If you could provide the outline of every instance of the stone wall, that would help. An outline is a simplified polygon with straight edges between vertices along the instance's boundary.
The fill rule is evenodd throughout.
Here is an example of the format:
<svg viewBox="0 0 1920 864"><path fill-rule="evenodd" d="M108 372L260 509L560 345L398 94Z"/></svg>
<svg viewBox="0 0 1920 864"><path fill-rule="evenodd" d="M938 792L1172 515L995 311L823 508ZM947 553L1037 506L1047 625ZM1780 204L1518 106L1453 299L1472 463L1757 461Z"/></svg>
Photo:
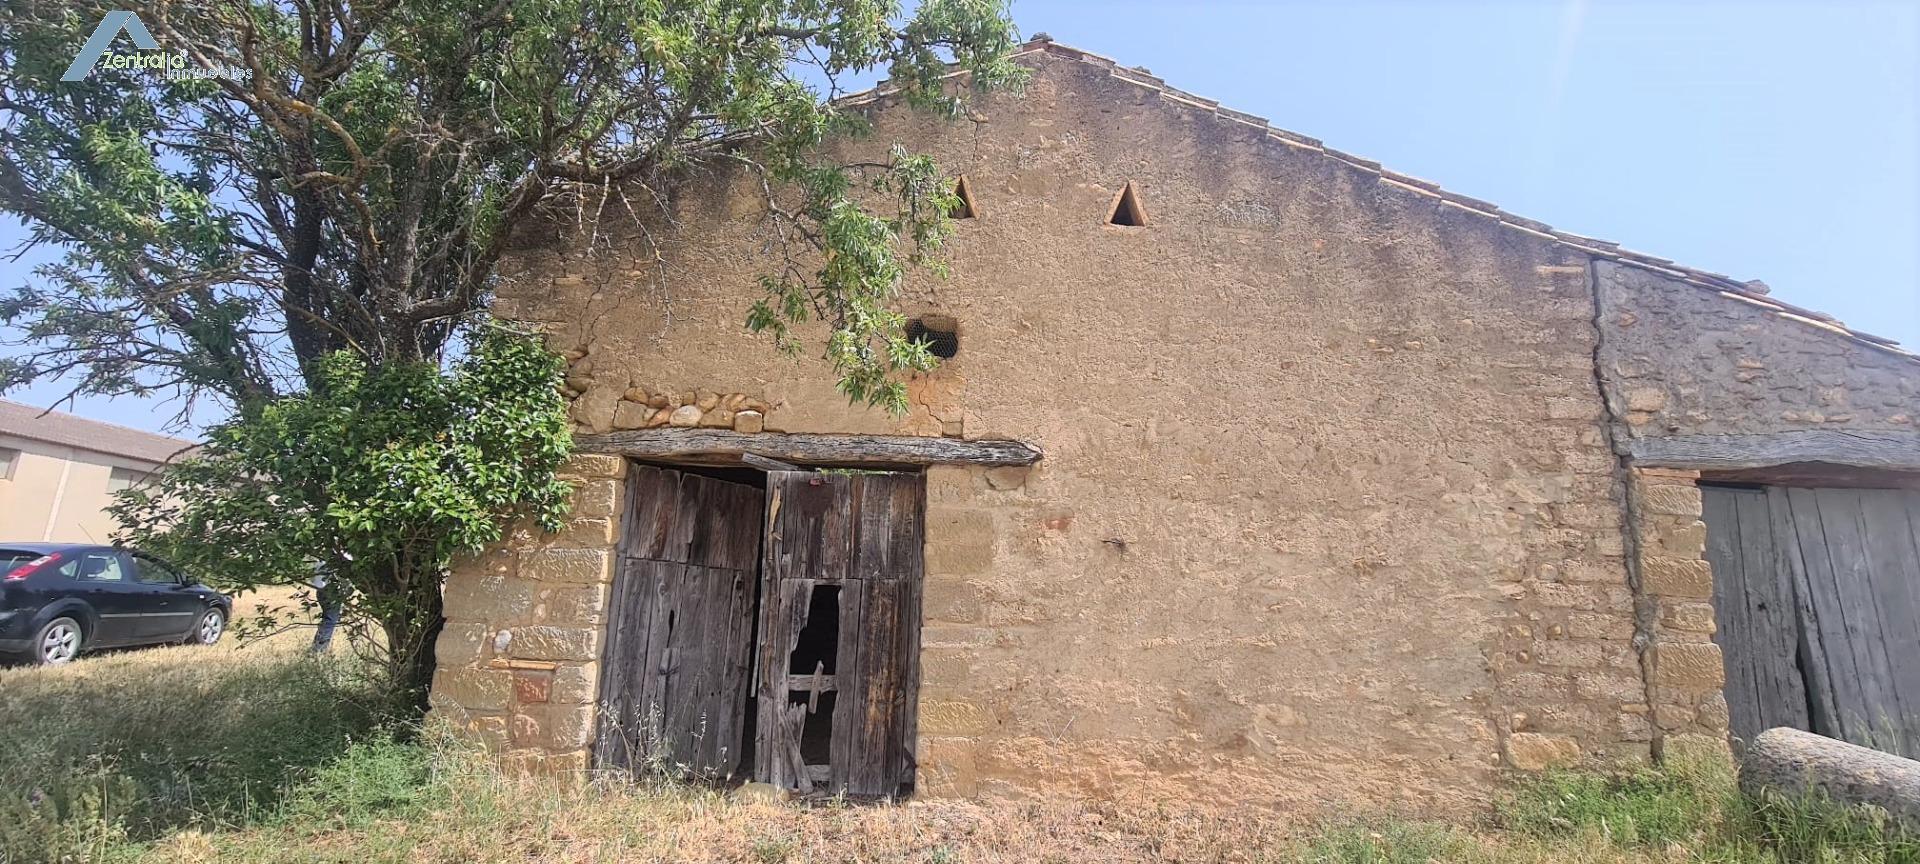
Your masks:
<svg viewBox="0 0 1920 864"><path fill-rule="evenodd" d="M575 361L576 418L589 430L672 421L676 398L723 407L727 393L763 402L762 428L1023 439L1047 452L1032 470L935 469L930 473L921 727L923 790L933 794L1151 796L1311 809L1333 803L1459 811L1486 799L1503 767L1536 767L1592 756L1645 759L1651 738L1626 565L1622 477L1603 430L1593 359L1597 336L1585 254L1383 177L1377 170L1163 89L1141 73L1045 54L1028 54L1036 73L1024 95L993 95L958 125L878 103L870 148L902 140L967 177L983 217L962 221L948 248L951 278L914 277L900 306L958 322L960 354L910 383L911 412L900 419L845 402L823 360L782 355L742 326L758 275L770 267L756 183L725 171L675 203L674 225L600 224L594 247L564 226L531 227L504 269L499 312L541 325ZM463 639L528 625L525 596L487 615L467 607ZM1103 225L1115 195L1130 181L1154 217L1147 228ZM489 704L497 717L511 706L510 669ZM473 673L492 673L495 655L469 648Z"/></svg>
<svg viewBox="0 0 1920 864"><path fill-rule="evenodd" d="M1808 320L1801 320L1643 269L1601 260L1593 270L1602 310L1602 364L1615 412L1629 436L1762 433L1798 429L1913 430L1920 415L1920 362L1863 344Z"/></svg>
<svg viewBox="0 0 1920 864"><path fill-rule="evenodd" d="M680 389L635 385L622 388L596 386L591 373L595 360L584 347L568 351L570 363L566 396L570 400L570 414L579 432L590 433L649 428L718 428L743 432L782 431L779 421L771 417L773 407L763 399L743 393L720 393L708 390Z"/></svg>
<svg viewBox="0 0 1920 864"><path fill-rule="evenodd" d="M1819 320L1799 317L1626 264L1596 260L1592 268L1602 338L1597 356L1614 437L1653 438L1672 435L1753 435L1814 429L1911 430L1920 414L1920 362L1865 344ZM1727 743L1724 658L1714 641L1713 575L1706 559L1698 471L1639 468L1632 469L1633 556L1638 582L1638 638L1645 647L1648 696L1656 748L1725 751ZM1818 467L1796 471L1811 483L1836 472Z"/></svg>
<svg viewBox="0 0 1920 864"><path fill-rule="evenodd" d="M1644 642L1649 715L1660 754L1681 750L1727 753L1728 706L1722 692L1726 678L1721 648L1711 640L1716 626L1711 569L1705 559L1706 539L1698 472L1640 467L1633 471L1633 535L1638 542L1639 612Z"/></svg>
<svg viewBox="0 0 1920 864"><path fill-rule="evenodd" d="M525 524L515 526L504 541L482 554L458 560L444 587L446 626L436 646L439 668L432 686L431 715L489 746L511 767L548 772L580 771L587 768L613 564L620 524L626 460L610 456L579 455L567 463L562 475L577 485L568 525L558 535Z"/></svg>

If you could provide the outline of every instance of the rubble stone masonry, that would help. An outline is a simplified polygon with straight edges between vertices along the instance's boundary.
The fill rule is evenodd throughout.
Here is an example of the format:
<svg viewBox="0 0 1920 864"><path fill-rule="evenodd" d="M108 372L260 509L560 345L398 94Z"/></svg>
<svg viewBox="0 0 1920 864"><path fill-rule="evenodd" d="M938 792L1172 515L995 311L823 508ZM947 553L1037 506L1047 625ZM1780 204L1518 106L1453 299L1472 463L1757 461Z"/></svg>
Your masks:
<svg viewBox="0 0 1920 864"><path fill-rule="evenodd" d="M622 500L625 459L590 454L575 456L561 472L577 486L568 525L554 535L527 524L516 525L499 545L457 562L444 587L446 626L437 644L438 667L431 694L433 714L498 752L510 767L551 773L586 770L595 717L594 708Z"/></svg>
<svg viewBox="0 0 1920 864"><path fill-rule="evenodd" d="M770 259L759 184L743 171L719 169L647 229L609 219L587 234L565 224L529 225L503 269L497 312L539 326L572 363L566 384L580 431L667 427L1021 439L1046 453L1031 469L929 468L919 748L921 795L1140 795L1307 810L1336 804L1456 812L1488 800L1503 774L1592 759L1646 761L1657 746L1724 745L1725 716L1695 476L1623 465L1615 436L1771 422L1904 425L1914 417L1912 380L1814 341L1750 349L1776 321L1729 319L1692 331L1695 301L1734 302L1689 285L1643 286L1641 274L1357 160L1171 90L1141 71L1044 51L1021 56L1036 72L1023 94L991 94L957 125L880 100L864 106L875 130L846 156L904 141L967 179L981 216L960 221L945 251L950 277L911 277L899 305L956 324L960 353L912 381L904 417L847 404L824 360L783 355L742 325ZM582 486L573 526L556 538L525 531L459 567L450 583L435 710L518 761L564 768L584 765L619 506L619 460L584 455L568 470ZM1103 224L1116 196L1130 182L1153 220L1143 228ZM1790 385L1800 362L1811 362L1816 387Z"/></svg>
<svg viewBox="0 0 1920 864"><path fill-rule="evenodd" d="M1594 374L1595 314L1584 254L1430 197L1371 171L1083 62L1039 54L1026 93L992 95L961 125L876 103L869 147L906 140L967 177L984 216L960 222L947 250L950 278L913 277L900 304L908 315L940 315L958 325L959 355L912 381L906 417L847 404L824 361L783 356L741 324L766 259L757 182L724 172L677 204L674 227L601 226L599 250L576 248L570 228L531 229L503 271L500 313L541 326L574 363L568 381L582 431L678 423L727 426L713 411L759 410L762 429L1019 438L1047 453L1033 469L930 469L920 761L922 793L1017 797L1034 794L1191 796L1299 808L1335 801L1454 811L1487 799L1502 771L1592 757L1645 759L1651 738L1636 656L1619 471L1603 431ZM1147 228L1103 225L1115 194L1130 181L1154 218Z"/></svg>

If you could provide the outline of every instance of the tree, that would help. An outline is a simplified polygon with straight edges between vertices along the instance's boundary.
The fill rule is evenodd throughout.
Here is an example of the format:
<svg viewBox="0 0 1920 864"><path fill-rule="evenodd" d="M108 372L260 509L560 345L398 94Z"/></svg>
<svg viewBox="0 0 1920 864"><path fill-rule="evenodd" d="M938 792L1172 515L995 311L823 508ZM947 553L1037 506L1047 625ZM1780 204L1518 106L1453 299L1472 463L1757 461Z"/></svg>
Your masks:
<svg viewBox="0 0 1920 864"><path fill-rule="evenodd" d="M316 572L354 589L348 601L356 615L379 625L392 679L424 686L435 668L432 648L442 626L440 582L454 555L501 539L503 514L524 513L550 530L559 530L572 488L554 475L570 451L569 428L557 383L564 363L529 335L491 324L475 333L475 345L445 374L424 362L376 367L349 351L336 352L319 360L311 392L276 399L242 421L216 425L202 449L120 497L112 507L133 545L155 551L198 575L231 584L252 584L272 578L304 580Z"/></svg>
<svg viewBox="0 0 1920 864"><path fill-rule="evenodd" d="M931 161L895 148L883 162L837 163L820 155L828 137L858 132L857 120L834 105L842 77L881 68L914 105L954 113L969 93L946 76L956 61L976 89L1018 80L1004 0L924 0L909 14L891 0L157 0L138 14L165 55L201 77L171 77L108 56L84 81L59 80L109 6L90 0L11 0L0 14L0 208L28 225L32 241L64 252L0 304L16 351L0 362L0 389L60 376L78 393L212 398L241 425L217 428L209 458L247 459L261 484L292 482L273 473L294 467L258 450L252 437L331 433L327 424L290 419L323 407L378 416L425 386L428 373L460 379L458 334L485 308L515 224L587 201L620 203L599 213L662 211L701 165L729 160L762 174L769 192L766 211L796 264L766 275L746 322L795 351L792 323L820 317L830 326L824 347L850 399L898 407L905 399L898 373L934 362L887 308L906 269L936 262L953 198ZM485 499L495 520L548 505L539 476L528 476L518 498ZM436 560L450 538L468 542L485 534L432 523L417 560ZM187 520L175 542L237 542L229 526ZM330 508L356 506L352 485L317 479L327 493L297 493ZM221 495L242 471L227 465L225 476L180 481L197 494ZM231 505L261 506L261 491L243 485ZM400 569L360 578L397 584L416 577ZM280 528L271 516L249 524L255 534ZM405 443L424 427L392 427ZM308 441L324 454L345 456L325 441ZM440 471L463 462L443 452Z"/></svg>

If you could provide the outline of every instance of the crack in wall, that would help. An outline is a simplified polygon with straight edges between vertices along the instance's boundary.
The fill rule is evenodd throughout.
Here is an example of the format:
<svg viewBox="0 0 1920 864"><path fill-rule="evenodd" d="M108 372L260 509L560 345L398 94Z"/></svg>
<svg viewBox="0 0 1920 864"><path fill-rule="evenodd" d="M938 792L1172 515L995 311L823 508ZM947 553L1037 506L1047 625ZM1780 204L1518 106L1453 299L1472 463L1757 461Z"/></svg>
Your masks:
<svg viewBox="0 0 1920 864"><path fill-rule="evenodd" d="M1620 437L1626 425L1606 368L1607 320L1610 310L1599 275L1600 259L1588 257L1586 267L1587 282L1594 309L1593 325L1595 334L1592 356L1593 380L1604 412L1600 427L1604 442L1614 456L1615 489L1612 497L1621 509L1624 561L1634 605L1634 627L1633 646L1639 658L1645 704L1650 716L1655 703L1651 649L1657 627L1658 603L1643 590L1642 560L1643 540L1637 515L1640 511L1639 491L1627 447ZM1652 756L1661 758L1664 732L1649 715Z"/></svg>

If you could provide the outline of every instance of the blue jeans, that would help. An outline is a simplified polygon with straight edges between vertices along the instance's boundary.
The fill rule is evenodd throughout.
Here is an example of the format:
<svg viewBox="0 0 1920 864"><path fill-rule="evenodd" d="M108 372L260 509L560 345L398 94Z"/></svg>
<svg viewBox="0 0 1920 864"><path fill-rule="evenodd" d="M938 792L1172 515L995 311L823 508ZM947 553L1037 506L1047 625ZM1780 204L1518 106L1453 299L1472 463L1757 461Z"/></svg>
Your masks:
<svg viewBox="0 0 1920 864"><path fill-rule="evenodd" d="M319 593L321 612L321 618L316 630L310 650L315 653L325 653L329 648L335 631L340 621L343 604L340 597L332 591L323 588Z"/></svg>

